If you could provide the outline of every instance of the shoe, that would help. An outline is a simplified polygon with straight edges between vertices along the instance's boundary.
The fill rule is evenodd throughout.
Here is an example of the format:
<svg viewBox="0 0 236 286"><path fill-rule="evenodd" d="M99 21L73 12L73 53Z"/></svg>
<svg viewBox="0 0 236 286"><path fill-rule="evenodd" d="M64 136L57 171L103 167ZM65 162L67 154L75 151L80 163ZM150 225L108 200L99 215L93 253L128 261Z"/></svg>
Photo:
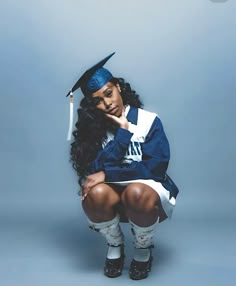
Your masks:
<svg viewBox="0 0 236 286"><path fill-rule="evenodd" d="M122 244L121 249L121 254L120 258L114 259L112 259L106 258L104 268L104 275L110 278L114 278L119 276L123 273L122 272L124 264L124 257L125 259L124 251L124 247Z"/></svg>
<svg viewBox="0 0 236 286"><path fill-rule="evenodd" d="M151 270L153 257L152 256L150 252L150 257L148 261L146 262L137 261L133 259L130 265L129 271L129 275L132 280L138 280L145 279L148 275L148 274Z"/></svg>

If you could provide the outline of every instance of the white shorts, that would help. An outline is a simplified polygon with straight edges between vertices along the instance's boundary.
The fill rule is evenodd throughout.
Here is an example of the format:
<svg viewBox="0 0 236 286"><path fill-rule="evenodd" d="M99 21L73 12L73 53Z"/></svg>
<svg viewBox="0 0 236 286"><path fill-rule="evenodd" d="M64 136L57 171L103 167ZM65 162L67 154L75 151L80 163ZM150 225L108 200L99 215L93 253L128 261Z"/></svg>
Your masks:
<svg viewBox="0 0 236 286"><path fill-rule="evenodd" d="M145 184L149 186L157 192L160 198L162 206L168 218L171 218L173 210L174 207L176 203L176 199L173 197L172 196L170 200L169 198L170 192L164 188L160 182L157 182L151 179L136 179L138 180L134 180L115 182L105 182L108 183L116 184L118 185L125 186L131 183L136 183L136 182Z"/></svg>

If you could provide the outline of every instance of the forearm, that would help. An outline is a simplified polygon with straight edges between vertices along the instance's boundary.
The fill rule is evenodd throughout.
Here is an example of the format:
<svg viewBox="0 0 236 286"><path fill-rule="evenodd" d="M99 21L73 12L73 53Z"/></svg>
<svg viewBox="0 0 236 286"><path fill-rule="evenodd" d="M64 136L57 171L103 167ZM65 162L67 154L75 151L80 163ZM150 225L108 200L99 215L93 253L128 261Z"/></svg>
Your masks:
<svg viewBox="0 0 236 286"><path fill-rule="evenodd" d="M98 154L95 160L91 162L88 172L90 173L94 173L99 171L104 170L104 163L120 164L122 161L128 148L130 141L131 138L133 134L129 131L125 129L121 128L118 128L118 129L114 138L114 139L109 142L108 143Z"/></svg>
<svg viewBox="0 0 236 286"><path fill-rule="evenodd" d="M153 179L157 181L160 181L164 179L165 175L168 165L168 161L159 162L155 162L155 160L151 159L153 160L146 161L142 161L140 162L134 161L130 164L120 165L121 166L117 165L106 164L104 170L105 176L105 180L106 182L119 181L123 181L139 179Z"/></svg>

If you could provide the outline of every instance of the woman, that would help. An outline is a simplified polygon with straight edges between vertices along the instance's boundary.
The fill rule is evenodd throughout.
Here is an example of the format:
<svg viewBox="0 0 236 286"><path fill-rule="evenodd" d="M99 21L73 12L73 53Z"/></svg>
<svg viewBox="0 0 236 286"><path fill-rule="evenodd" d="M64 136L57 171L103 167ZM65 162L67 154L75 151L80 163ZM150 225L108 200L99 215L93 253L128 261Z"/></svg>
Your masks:
<svg viewBox="0 0 236 286"><path fill-rule="evenodd" d="M169 145L160 120L156 114L141 109L142 105L138 96L123 79L114 77L103 65L115 53L113 53L86 72L73 87L72 91L80 87L84 95L78 110L78 120L76 124L76 129L73 133L74 141L71 145L71 160L76 171L79 176L82 189L82 203L83 209L88 218L89 226L103 235L108 243L108 250L103 273L108 277L116 277L121 275L124 262L124 237L120 227L120 221L126 221L130 223L134 239L134 256L129 269L130 279L138 280L146 278L151 269L152 259L151 249L153 245L152 239L158 223L171 216L178 190L166 173L169 160Z"/></svg>

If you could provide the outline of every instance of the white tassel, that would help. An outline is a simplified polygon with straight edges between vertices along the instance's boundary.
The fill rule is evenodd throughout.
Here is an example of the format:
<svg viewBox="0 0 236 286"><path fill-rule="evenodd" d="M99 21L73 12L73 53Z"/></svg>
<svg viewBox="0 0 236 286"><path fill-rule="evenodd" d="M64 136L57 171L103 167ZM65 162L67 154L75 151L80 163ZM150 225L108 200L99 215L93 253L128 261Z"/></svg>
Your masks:
<svg viewBox="0 0 236 286"><path fill-rule="evenodd" d="M73 120L73 94L74 93L70 92L70 113L69 128L67 137L67 141L70 141L72 136Z"/></svg>

